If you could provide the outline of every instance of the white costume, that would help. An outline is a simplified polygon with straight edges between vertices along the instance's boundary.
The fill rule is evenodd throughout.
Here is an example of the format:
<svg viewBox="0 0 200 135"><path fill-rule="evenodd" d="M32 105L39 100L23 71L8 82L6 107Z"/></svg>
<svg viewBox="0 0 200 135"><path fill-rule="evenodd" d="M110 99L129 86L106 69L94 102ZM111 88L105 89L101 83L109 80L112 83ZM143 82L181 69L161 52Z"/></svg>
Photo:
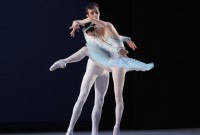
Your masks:
<svg viewBox="0 0 200 135"><path fill-rule="evenodd" d="M104 98L106 94L109 82L109 72L106 70L100 67L89 58L87 64L86 71L85 73L81 84L80 93L76 102L73 109L72 115L68 129L66 135L73 135L73 133L74 127L82 111L82 108L87 98L93 84L95 84L95 95L94 106L92 112L92 135L97 135L98 133L99 122L101 117L102 107L104 102ZM83 47L77 52L65 59L61 59L56 62L50 67L50 71L53 71L58 68L64 68L66 67L66 63L70 63L77 62L81 60L86 56L87 48L88 47Z"/></svg>
<svg viewBox="0 0 200 135"><path fill-rule="evenodd" d="M120 68L124 68L128 71L133 71L131 70L140 71L147 71L153 68L154 67L154 63L145 64L147 63L145 63L132 58L129 58L125 56L123 56L118 53L121 48L124 48L124 45L122 40L123 38L123 36L122 35L120 40L116 37L109 36L106 41L105 41L97 36L88 36L84 31L84 35L87 42L86 46L88 47L89 57L95 62L105 67L106 68L116 67Z"/></svg>
<svg viewBox="0 0 200 135"><path fill-rule="evenodd" d="M87 42L86 45L88 49L88 55L94 62L98 64L105 69L107 69L112 72L113 79L114 83L115 101L116 102L115 113L115 125L113 131L113 135L119 135L119 132L121 120L124 108L123 95L123 88L125 79L125 75L127 71L133 71L131 70L140 71L148 71L154 67L154 63L145 64L147 63L145 63L132 58L128 58L127 56L124 56L119 53L120 49L124 48L124 46L123 41L128 40L130 40L130 38L121 36L118 37L110 36L105 40L101 39L96 33L95 36L90 36L85 33L86 30L90 28L90 25L89 27L84 30L83 30L85 38Z"/></svg>
<svg viewBox="0 0 200 135"><path fill-rule="evenodd" d="M94 107L92 113L92 135L98 135L98 130L101 113L105 95L108 87L109 79L109 71L112 71L113 75L114 82L115 95L122 94L123 87L125 75L125 72L133 70L138 71L147 71L153 68L155 64L151 63L147 64L137 60L123 56L118 53L121 48L124 48L123 40L127 39L121 36L120 39L109 36L106 41L101 40L98 36L88 36L83 30L86 41L87 41L86 46L82 48L77 52L66 59L62 59L56 62L50 67L50 72L58 68L65 68L67 63L71 63L79 61L85 57L85 56L89 56L91 59L88 60L86 71L83 78L82 82L79 96L74 106L69 126L66 135L72 135L74 128L75 124L81 113L84 104L87 98L91 88L95 81L95 100ZM122 114L124 106L122 96L119 96L119 99L115 97L116 103L116 121L114 129L114 132L118 132ZM114 71L113 68L117 68Z"/></svg>

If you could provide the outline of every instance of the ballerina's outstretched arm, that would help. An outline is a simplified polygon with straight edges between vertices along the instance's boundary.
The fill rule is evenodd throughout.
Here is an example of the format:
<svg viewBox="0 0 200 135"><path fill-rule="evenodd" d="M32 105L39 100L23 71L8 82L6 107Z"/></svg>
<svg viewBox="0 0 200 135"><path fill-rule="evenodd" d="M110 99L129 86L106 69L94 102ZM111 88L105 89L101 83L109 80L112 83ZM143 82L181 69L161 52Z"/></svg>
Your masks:
<svg viewBox="0 0 200 135"><path fill-rule="evenodd" d="M121 40L127 43L129 47L133 49L134 51L137 47L136 44L132 41L130 37L119 35L120 40Z"/></svg>

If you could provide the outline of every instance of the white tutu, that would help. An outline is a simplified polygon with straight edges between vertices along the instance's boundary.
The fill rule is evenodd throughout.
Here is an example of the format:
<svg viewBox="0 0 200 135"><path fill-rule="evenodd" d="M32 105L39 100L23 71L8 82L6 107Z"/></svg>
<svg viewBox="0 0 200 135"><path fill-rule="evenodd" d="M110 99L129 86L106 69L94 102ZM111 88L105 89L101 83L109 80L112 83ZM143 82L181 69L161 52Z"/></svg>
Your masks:
<svg viewBox="0 0 200 135"><path fill-rule="evenodd" d="M106 67L115 67L124 68L128 70L126 71L133 71L131 70L140 71L147 71L151 70L154 66L154 64L153 62L149 63L148 64L135 59L120 55L121 54L116 53L116 50L113 50L113 48L117 48L117 44L119 49L120 48L124 46L122 41L118 42L113 38L109 37L106 42L110 44L106 44L101 41L99 41L99 38L95 38L94 36L89 36L85 34L85 37L87 42L86 46L88 47L89 57L95 62ZM111 46L112 43L112 48Z"/></svg>

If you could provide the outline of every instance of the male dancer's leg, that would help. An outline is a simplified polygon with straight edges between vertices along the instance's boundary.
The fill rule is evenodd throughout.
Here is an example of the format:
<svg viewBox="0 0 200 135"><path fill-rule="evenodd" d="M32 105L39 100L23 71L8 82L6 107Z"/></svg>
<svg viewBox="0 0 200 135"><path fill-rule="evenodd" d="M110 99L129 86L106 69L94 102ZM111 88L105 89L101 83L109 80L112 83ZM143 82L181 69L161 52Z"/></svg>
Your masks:
<svg viewBox="0 0 200 135"><path fill-rule="evenodd" d="M97 77L97 78L95 82L95 96L94 105L92 113L92 135L98 135L99 124L101 116L103 104L104 102L104 98L106 94L108 88L109 80L109 72L104 70L105 72L105 74L101 76Z"/></svg>
<svg viewBox="0 0 200 135"><path fill-rule="evenodd" d="M65 134L68 135L72 135L73 133L74 127L81 113L82 109L83 106L87 98L92 86L93 85L95 81L98 76L102 75L103 71L102 68L99 67L89 59L87 65L86 71L83 78L82 82L79 96L74 106L71 119L70 122L67 133Z"/></svg>

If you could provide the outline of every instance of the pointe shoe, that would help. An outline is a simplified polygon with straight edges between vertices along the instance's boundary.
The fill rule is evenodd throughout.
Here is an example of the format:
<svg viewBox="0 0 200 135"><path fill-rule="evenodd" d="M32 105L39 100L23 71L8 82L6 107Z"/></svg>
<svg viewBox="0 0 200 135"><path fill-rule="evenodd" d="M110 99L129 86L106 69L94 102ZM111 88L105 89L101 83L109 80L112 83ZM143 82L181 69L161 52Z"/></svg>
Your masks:
<svg viewBox="0 0 200 135"><path fill-rule="evenodd" d="M115 124L113 131L113 135L120 135L120 131L119 126L116 126Z"/></svg>
<svg viewBox="0 0 200 135"><path fill-rule="evenodd" d="M68 132L64 135L73 135L73 131L72 133L68 133Z"/></svg>
<svg viewBox="0 0 200 135"><path fill-rule="evenodd" d="M65 68L66 66L66 62L65 64L64 60L59 60L57 61L51 66L49 70L52 71L56 70L58 68Z"/></svg>
<svg viewBox="0 0 200 135"><path fill-rule="evenodd" d="M68 130L66 134L64 135L73 135L73 130Z"/></svg>
<svg viewBox="0 0 200 135"><path fill-rule="evenodd" d="M64 135L73 135L73 133L68 133L68 132Z"/></svg>
<svg viewBox="0 0 200 135"><path fill-rule="evenodd" d="M98 132L91 132L91 135L98 135Z"/></svg>

